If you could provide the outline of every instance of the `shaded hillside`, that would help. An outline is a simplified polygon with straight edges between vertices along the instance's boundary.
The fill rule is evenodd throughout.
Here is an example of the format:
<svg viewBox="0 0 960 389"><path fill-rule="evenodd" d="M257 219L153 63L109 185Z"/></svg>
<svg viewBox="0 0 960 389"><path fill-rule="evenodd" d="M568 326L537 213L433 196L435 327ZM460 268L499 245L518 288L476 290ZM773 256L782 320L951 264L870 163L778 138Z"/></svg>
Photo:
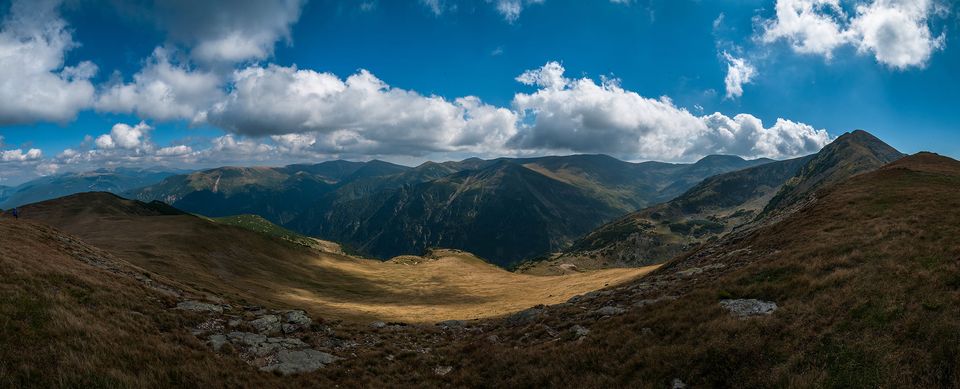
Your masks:
<svg viewBox="0 0 960 389"><path fill-rule="evenodd" d="M174 385L241 386L264 380L240 361L221 358L209 351L205 345L188 336L184 328L188 320L167 309L175 303L175 295L162 289L152 289L134 277L160 277L132 266L53 228L26 221L0 217L0 312L0 387L144 387ZM234 371L228 377L216 371Z"/></svg>
<svg viewBox="0 0 960 389"><path fill-rule="evenodd" d="M67 173L39 178L12 188L0 188L0 209L10 208L25 204L37 202L77 193L96 191L109 192L118 194L133 189L155 184L166 178L181 172L172 172L149 169L132 169L120 168L118 169L100 169L95 171L80 173Z"/></svg>
<svg viewBox="0 0 960 389"><path fill-rule="evenodd" d="M861 130L857 130L843 135L819 152L814 159L810 161L792 178L784 186L768 204L764 211L766 213L775 213L784 210L814 194L817 190L845 180L850 177L862 173L872 171L886 164L903 157L904 155L871 134Z"/></svg>
<svg viewBox="0 0 960 389"><path fill-rule="evenodd" d="M693 164L671 164L659 162L628 163L605 155L575 155L566 157L546 157L527 159L519 159L515 162L554 179L582 188L611 206L623 210L634 210L671 199L705 178L718 174L772 162L767 159L745 160L736 156L724 156L714 155L705 157Z"/></svg>
<svg viewBox="0 0 960 389"><path fill-rule="evenodd" d="M362 259L324 250L314 250L279 236L277 230L260 231L260 227L235 227L181 212L159 202L149 204L120 198L107 193L85 193L23 207L23 219L43 222L80 237L84 241L134 265L210 294L240 304L254 304L285 308L300 308L322 317L365 321L392 320L433 322L448 319L470 319L504 314L537 304L557 304L576 294L625 281L645 273L651 269L618 269L561 278L536 277L511 273L491 265L468 253L456 251L432 251L424 266L413 266Z"/></svg>
<svg viewBox="0 0 960 389"><path fill-rule="evenodd" d="M679 381L691 387L957 387L960 383L960 342L955 341L960 330L960 192L960 161L922 152L828 188L816 202L810 203L780 221L748 232L734 233L687 256L669 262L653 274L628 285L573 300L569 305L544 308L533 320L504 326L477 336L473 343L453 346L444 352L458 360L454 386L467 384L481 375L491 386L572 387L664 387ZM758 299L778 306L771 314L737 317L720 304L726 299ZM606 305L612 307L607 319L597 319L589 314ZM576 324L590 331L578 342L576 333ZM483 341L492 332L502 341L496 344Z"/></svg>
<svg viewBox="0 0 960 389"><path fill-rule="evenodd" d="M525 265L523 271L538 273L558 272L560 264L572 264L582 269L618 266L632 266L663 262L699 244L727 233L746 224L757 225L773 214L787 212L820 189L840 182L854 175L875 169L903 155L866 132L858 130L841 136L818 153L807 157L772 163L708 178L682 195L666 203L636 212L609 223L586 235L560 256Z"/></svg>
<svg viewBox="0 0 960 389"><path fill-rule="evenodd" d="M674 200L633 213L606 224L584 236L557 257L532 262L521 266L520 271L541 274L561 272L560 264L574 265L579 269L599 268L621 266L637 266L663 262L705 241L728 232L740 225L755 218L781 186L811 157L785 160L716 176L707 179Z"/></svg>
<svg viewBox="0 0 960 389"><path fill-rule="evenodd" d="M426 248L437 246L457 248L477 252L499 264L508 264L526 257L565 247L576 237L613 218L649 204L670 198L711 175L769 162L763 159L748 161L734 156L711 156L692 164L671 164L655 162L632 163L601 155L484 160L474 158L461 161L429 162L410 168L379 161L361 162L334 161L311 165L292 165L280 168L220 168L170 178L159 184L130 192L128 196L142 200L162 200L187 211L213 217L252 213L299 233L341 242L362 253L384 259L401 254L422 254ZM458 203L457 208L444 211L452 193L474 186L474 182L485 182L484 197L475 204ZM525 209L528 215L514 215L514 222L529 228L529 236L503 237L504 216L510 215L513 209ZM570 195L569 199L556 196L545 200L542 194L529 194L528 178L537 176L538 184ZM499 180L493 171L506 164L518 167L513 174L517 179ZM576 210L594 205L598 212L586 214ZM561 214L568 211L584 217L566 218ZM490 196L514 196L509 198L494 198Z"/></svg>
<svg viewBox="0 0 960 389"><path fill-rule="evenodd" d="M317 230L318 236L329 236L338 241L361 243L356 247L362 252L384 258L407 253L421 253L431 247L454 247L473 252L499 265L507 265L522 258L562 247L569 243L570 238L586 232L589 228L617 215L621 212L575 186L554 180L517 164L504 160L481 170L462 172L422 184L396 191L377 207L366 209L369 214L359 219L350 203L337 210L348 214L333 216L333 220L356 220L348 223L331 223L331 230ZM343 225L355 226L353 230L344 230Z"/></svg>

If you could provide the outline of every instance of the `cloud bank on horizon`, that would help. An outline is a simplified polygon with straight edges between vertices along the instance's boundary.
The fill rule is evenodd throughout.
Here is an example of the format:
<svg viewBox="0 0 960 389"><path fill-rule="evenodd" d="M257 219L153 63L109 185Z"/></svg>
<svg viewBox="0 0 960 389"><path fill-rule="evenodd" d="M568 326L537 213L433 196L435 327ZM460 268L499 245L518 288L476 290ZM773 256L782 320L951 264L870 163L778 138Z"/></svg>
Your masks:
<svg viewBox="0 0 960 389"><path fill-rule="evenodd" d="M215 164L222 161L264 162L339 157L397 156L418 159L456 155L504 156L561 153L603 153L630 160L690 161L710 154L734 154L746 157L788 158L815 152L832 139L827 131L785 117L768 124L749 113L694 113L675 104L668 96L648 96L623 88L619 79L607 75L570 77L559 59L517 73L517 91L508 106L491 105L472 95L448 98L395 87L363 68L347 76L270 62L277 45L292 43L292 27L300 20L305 1L167 1L143 4L142 12L168 36L129 78L117 77L94 84L99 65L84 59L67 63L67 54L79 46L57 0L13 1L0 32L0 126L52 122L68 126L82 112L136 116L138 121L120 122L62 151L7 146L0 136L0 175L26 170L49 175L65 165L111 166ZM815 55L831 61L839 47L850 46L884 66L900 71L923 67L936 52L946 47L945 37L932 32L927 22L951 11L935 1L862 0L845 9L838 0L777 0L772 18L757 20L754 39L717 54L728 70L724 81L727 99L740 99L763 69L755 60L765 48L784 43L798 55ZM150 139L157 123L181 122L191 126L212 126L224 132L203 146L183 144L157 145ZM550 6L547 0L486 0L482 5L493 7L507 23L517 23L526 8ZM423 8L439 17L458 10L454 0L420 0ZM617 5L631 6L630 0L610 0Z"/></svg>

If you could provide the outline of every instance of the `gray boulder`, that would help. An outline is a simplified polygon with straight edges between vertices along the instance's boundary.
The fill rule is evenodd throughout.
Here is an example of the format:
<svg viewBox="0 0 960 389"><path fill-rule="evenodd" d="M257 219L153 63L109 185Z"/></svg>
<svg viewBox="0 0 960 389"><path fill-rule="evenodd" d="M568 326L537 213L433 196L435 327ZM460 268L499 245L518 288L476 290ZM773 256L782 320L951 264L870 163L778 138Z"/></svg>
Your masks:
<svg viewBox="0 0 960 389"><path fill-rule="evenodd" d="M198 301L189 300L177 303L176 309L183 310L198 312L223 313L223 307L219 305L200 302Z"/></svg>
<svg viewBox="0 0 960 389"><path fill-rule="evenodd" d="M301 310L292 310L284 313L283 315L285 323L289 324L298 325L304 328L309 327L312 323L312 319L307 315L305 311Z"/></svg>
<svg viewBox="0 0 960 389"><path fill-rule="evenodd" d="M370 324L370 327L373 328L377 329L381 329L386 327L386 323L382 321L375 321Z"/></svg>
<svg viewBox="0 0 960 389"><path fill-rule="evenodd" d="M262 371L277 372L285 375L310 372L314 371L328 364L335 362L338 358L330 354L311 349L293 351L289 350L280 350L275 356L275 362L267 365L261 368Z"/></svg>
<svg viewBox="0 0 960 389"><path fill-rule="evenodd" d="M264 335L252 333L234 331L227 334L227 338L232 342L245 346L252 347L267 341L267 337Z"/></svg>
<svg viewBox="0 0 960 389"><path fill-rule="evenodd" d="M546 309L541 306L533 307L516 313L508 317L506 320L508 324L517 325L522 325L531 323L541 318L546 313Z"/></svg>
<svg viewBox="0 0 960 389"><path fill-rule="evenodd" d="M577 338L583 337L589 334L590 330L580 325L574 325L571 329L571 330Z"/></svg>
<svg viewBox="0 0 960 389"><path fill-rule="evenodd" d="M773 313L778 307L776 303L754 299L725 299L720 301L720 305L729 311L733 315L742 319L749 317L761 315L768 315Z"/></svg>
<svg viewBox="0 0 960 389"><path fill-rule="evenodd" d="M219 351L223 345L227 343L227 337L222 334L215 334L208 337L208 340L211 346L215 351Z"/></svg>
<svg viewBox="0 0 960 389"><path fill-rule="evenodd" d="M276 315L265 315L261 317L250 322L250 323L258 332L262 334L266 334L278 332L281 330L281 323L280 318Z"/></svg>

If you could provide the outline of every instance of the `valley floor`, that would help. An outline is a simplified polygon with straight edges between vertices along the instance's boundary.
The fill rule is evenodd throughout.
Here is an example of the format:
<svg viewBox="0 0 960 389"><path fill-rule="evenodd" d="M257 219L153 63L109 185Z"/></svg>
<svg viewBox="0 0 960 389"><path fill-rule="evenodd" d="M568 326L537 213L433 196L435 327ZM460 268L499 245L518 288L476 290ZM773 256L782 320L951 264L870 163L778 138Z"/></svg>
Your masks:
<svg viewBox="0 0 960 389"><path fill-rule="evenodd" d="M512 273L489 264L471 254L455 250L435 250L419 263L349 259L337 256L320 256L312 264L323 283L317 287L293 287L277 290L276 298L295 306L299 306L319 316L360 320L381 320L414 323L430 323L446 320L470 320L504 315L542 304L559 304L576 295L629 281L651 272L658 267L609 269L558 276L540 276Z"/></svg>

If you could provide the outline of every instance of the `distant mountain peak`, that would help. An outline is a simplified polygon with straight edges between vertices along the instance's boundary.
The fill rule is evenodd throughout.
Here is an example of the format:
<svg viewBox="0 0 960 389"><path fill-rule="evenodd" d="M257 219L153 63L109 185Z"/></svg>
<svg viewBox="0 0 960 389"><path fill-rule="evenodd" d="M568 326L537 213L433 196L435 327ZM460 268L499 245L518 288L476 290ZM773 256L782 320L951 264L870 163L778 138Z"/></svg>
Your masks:
<svg viewBox="0 0 960 389"><path fill-rule="evenodd" d="M733 155L725 155L715 154L713 155L708 155L695 162L694 166L695 165L712 165L724 163L741 163L747 160L739 156Z"/></svg>
<svg viewBox="0 0 960 389"><path fill-rule="evenodd" d="M763 213L776 212L812 195L820 189L845 180L855 175L876 170L885 165L901 158L905 155L873 135L863 130L856 130L842 135L826 146L811 160L799 170L795 177L790 180L768 204Z"/></svg>

